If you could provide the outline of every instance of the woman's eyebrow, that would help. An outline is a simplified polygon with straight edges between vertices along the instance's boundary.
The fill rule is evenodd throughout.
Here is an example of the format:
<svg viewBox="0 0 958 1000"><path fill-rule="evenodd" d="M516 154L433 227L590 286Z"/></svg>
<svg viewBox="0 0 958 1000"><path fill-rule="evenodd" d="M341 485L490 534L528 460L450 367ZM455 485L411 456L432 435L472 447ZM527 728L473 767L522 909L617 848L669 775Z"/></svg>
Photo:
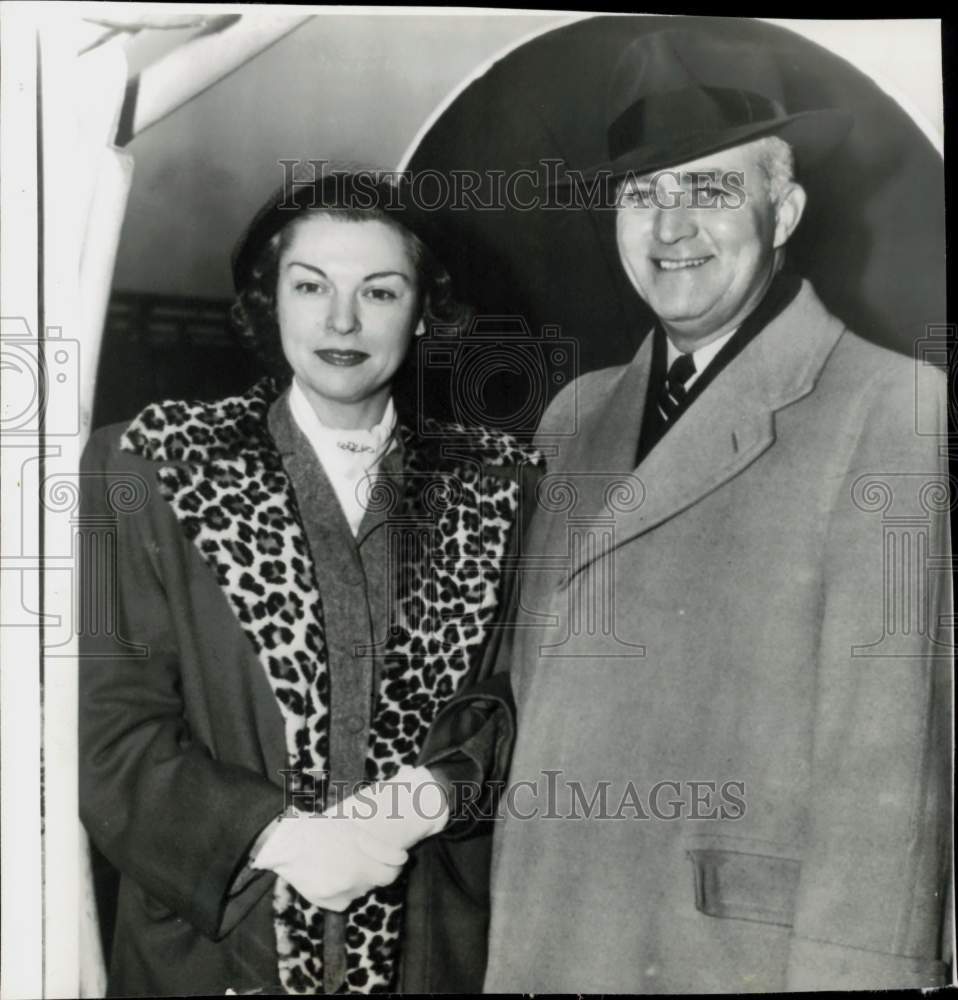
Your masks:
<svg viewBox="0 0 958 1000"><path fill-rule="evenodd" d="M364 280L368 281L388 277L395 276L404 280L407 284L411 283L409 276L403 272L394 270L390 270L388 271L375 272L365 276Z"/></svg>
<svg viewBox="0 0 958 1000"><path fill-rule="evenodd" d="M290 261L287 265L287 269L296 266L302 267L314 272L324 278L327 278L326 273L320 268L313 265L298 261Z"/></svg>
<svg viewBox="0 0 958 1000"><path fill-rule="evenodd" d="M412 284L410 277L404 272L393 270L374 272L367 275L362 279L365 281L375 280L394 276L400 278L408 284ZM287 263L287 268L291 268L297 266L307 269L328 280L327 274L320 267L303 262L294 260Z"/></svg>

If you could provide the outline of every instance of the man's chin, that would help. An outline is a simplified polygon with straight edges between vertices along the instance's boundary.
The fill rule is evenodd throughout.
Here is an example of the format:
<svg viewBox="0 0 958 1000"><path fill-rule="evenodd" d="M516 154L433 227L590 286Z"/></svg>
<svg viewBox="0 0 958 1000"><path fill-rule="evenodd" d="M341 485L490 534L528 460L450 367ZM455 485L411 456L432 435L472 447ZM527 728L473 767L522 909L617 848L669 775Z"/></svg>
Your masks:
<svg viewBox="0 0 958 1000"><path fill-rule="evenodd" d="M708 327L711 319L711 303L699 306L693 301L686 299L680 302L661 303L659 309L655 305L651 306L657 317L668 326L686 335L692 335L700 331L705 333L704 327Z"/></svg>

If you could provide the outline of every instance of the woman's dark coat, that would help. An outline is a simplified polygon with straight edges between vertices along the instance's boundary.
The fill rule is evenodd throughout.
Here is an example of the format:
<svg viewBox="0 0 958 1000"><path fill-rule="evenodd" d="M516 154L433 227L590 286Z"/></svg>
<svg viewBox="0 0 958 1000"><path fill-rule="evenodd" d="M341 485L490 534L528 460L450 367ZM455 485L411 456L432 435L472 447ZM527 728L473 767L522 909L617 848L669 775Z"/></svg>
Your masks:
<svg viewBox="0 0 958 1000"><path fill-rule="evenodd" d="M87 622L81 649L80 730L80 797L82 818L94 842L121 873L109 991L131 995L279 991L271 873L243 873L247 852L258 834L285 806L282 773L289 763L281 706L228 581L239 567L223 563L235 557L257 581L264 570L240 548L215 547L192 522L184 497L203 496L227 466L241 497L262 489L264 461L272 490L294 482L293 497L307 489L290 456L308 451L316 493L290 530L300 530L307 573L324 580L325 616L345 598L329 590L330 575L317 573L317 508L325 494L331 519L348 532L330 487L303 439L279 448L276 436L292 435L285 398L262 386L228 404L183 410L183 403L150 408L128 429L113 426L93 434L83 459L84 567ZM511 696L501 676L488 680L483 650L496 635L489 596L502 586L501 555L514 544L520 482L529 478L535 456L501 435L464 436L460 429L430 425L420 434L403 427L397 461L404 515L448 509L450 484L480 482L493 492L471 508L462 493L454 535L434 534L438 519L414 575L432 579L440 563L463 575L465 599L440 619L473 644L458 650L467 668L423 702L424 722L403 751L426 763L445 757L445 775L503 777L511 738ZM459 822L415 852L410 868L401 985L407 988L466 990L479 988L485 959L488 835L472 824ZM480 575L468 564L473 540L495 538L500 557ZM373 702L383 697L379 679L389 654L375 666ZM447 501L426 488L438 470ZM371 747L381 703L366 722ZM435 661L441 683L444 660ZM442 939L454 928L457 941Z"/></svg>

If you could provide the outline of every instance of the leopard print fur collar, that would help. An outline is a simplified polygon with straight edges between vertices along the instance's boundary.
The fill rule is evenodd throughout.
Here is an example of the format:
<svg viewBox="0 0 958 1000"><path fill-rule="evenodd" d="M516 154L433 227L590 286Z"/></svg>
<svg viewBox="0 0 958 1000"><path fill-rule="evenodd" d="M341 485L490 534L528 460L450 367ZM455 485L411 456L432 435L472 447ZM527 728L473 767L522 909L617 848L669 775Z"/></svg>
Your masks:
<svg viewBox="0 0 958 1000"><path fill-rule="evenodd" d="M268 429L267 414L281 389L267 378L243 395L211 403L170 401L149 406L129 425L120 446L158 464L158 484L185 532L209 565L264 669L283 716L289 769L297 775L327 771L329 692L322 607L309 548L291 484ZM396 609L398 628L390 632L367 753L366 778L387 780L402 764L415 762L432 719L456 690L480 654L496 610L500 567L518 511L517 479L488 469L542 462L538 453L505 434L428 421L420 435L403 426L404 488L389 500L427 543L403 547L415 564L401 567L400 578L407 582ZM347 911L347 989L361 994L393 989L400 942L403 895L401 881L356 900ZM291 994L323 991L322 913L279 878L274 893L274 917L280 981Z"/></svg>

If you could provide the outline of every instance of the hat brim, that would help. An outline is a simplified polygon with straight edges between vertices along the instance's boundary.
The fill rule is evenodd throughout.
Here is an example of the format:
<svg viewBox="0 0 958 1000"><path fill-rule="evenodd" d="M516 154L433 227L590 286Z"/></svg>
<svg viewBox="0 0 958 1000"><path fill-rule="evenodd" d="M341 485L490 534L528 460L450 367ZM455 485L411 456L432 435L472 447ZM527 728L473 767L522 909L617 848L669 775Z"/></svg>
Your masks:
<svg viewBox="0 0 958 1000"><path fill-rule="evenodd" d="M769 135L778 135L793 147L799 168L803 169L813 167L822 161L844 140L852 125L852 116L843 110L830 108L801 112L771 120L751 123L710 133L695 132L679 139L671 138L667 145L649 145L639 146L618 157L576 172L576 179L590 180L603 175L610 179L620 178L630 173L643 174L676 166ZM553 187L564 187L573 183L572 177L565 175Z"/></svg>
<svg viewBox="0 0 958 1000"><path fill-rule="evenodd" d="M256 262L269 240L304 212L320 211L325 207L353 208L361 212L376 210L418 237L424 244L429 245L434 235L429 213L418 209L413 200L404 196L398 182L405 182L405 175L399 175L396 185L389 179L397 177L396 172L365 169L355 171L335 170L310 180L286 182L273 192L251 221L236 243L231 256L231 267L235 289L238 293L249 283Z"/></svg>

